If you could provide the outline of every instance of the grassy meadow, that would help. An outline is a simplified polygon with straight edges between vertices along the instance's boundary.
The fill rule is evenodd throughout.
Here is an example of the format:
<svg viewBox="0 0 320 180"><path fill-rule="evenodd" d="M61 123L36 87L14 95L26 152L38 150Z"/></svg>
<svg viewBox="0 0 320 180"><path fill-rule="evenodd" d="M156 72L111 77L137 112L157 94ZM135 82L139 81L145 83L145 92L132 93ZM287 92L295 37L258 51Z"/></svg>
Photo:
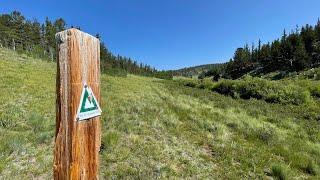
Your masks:
<svg viewBox="0 0 320 180"><path fill-rule="evenodd" d="M100 155L100 179L164 179L168 178L175 179L284 179L320 179L320 107L319 99L311 94L304 95L308 99L293 104L290 98L287 103L271 103L262 98L250 98L244 99L226 95L222 95L211 89L188 87L176 80L164 80L130 75L122 76L102 75L101 104L103 113L102 118L102 149ZM52 169L55 122L55 63L31 58L8 50L0 49L0 179L52 179ZM281 85L277 84L281 90L285 91ZM230 90L237 92L237 88Z"/></svg>

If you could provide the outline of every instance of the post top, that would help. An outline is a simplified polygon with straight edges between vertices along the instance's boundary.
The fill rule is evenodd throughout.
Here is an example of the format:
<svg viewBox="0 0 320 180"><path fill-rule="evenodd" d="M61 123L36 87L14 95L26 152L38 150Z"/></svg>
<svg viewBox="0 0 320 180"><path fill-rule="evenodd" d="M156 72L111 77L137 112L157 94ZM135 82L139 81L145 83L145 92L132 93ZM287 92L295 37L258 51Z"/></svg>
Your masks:
<svg viewBox="0 0 320 180"><path fill-rule="evenodd" d="M63 31L59 32L55 34L55 38L60 41L63 41L64 38L62 37L67 37L68 35L77 34L81 35L82 36L86 36L94 39L95 40L100 41L99 39L94 36L91 35L87 33L82 31L75 28L69 28L71 29L67 29Z"/></svg>

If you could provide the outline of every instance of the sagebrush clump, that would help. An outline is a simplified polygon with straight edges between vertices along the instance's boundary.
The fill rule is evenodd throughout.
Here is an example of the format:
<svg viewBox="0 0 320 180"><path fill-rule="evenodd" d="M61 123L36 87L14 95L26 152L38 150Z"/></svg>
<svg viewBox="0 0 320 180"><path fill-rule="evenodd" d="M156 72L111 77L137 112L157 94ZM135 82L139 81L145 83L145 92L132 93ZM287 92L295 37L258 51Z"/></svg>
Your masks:
<svg viewBox="0 0 320 180"><path fill-rule="evenodd" d="M273 81L256 77L246 76L244 78L236 80L232 80L222 79L217 82L210 81L206 80L178 80L186 86L191 87L196 87L202 89L207 89L217 93L233 97L234 98L248 99L255 98L253 99L263 100L270 103L291 104L297 105L301 104L310 103L313 101L313 97L320 97L320 88L319 83L313 82L309 80L302 80L298 83L292 80L282 81Z"/></svg>

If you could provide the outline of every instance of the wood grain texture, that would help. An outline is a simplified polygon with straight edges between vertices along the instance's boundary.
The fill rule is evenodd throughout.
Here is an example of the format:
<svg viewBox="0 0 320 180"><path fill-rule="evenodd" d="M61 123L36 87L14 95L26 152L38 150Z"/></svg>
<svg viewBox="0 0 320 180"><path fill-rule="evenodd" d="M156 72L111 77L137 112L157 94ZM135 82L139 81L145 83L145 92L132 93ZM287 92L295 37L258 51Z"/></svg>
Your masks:
<svg viewBox="0 0 320 180"><path fill-rule="evenodd" d="M80 98L83 86L86 84L91 88L100 105L100 43L98 39L88 34L82 32L76 29L70 29L59 33L56 36L58 44L57 88L56 111L56 130L54 156L54 179L58 180L79 179L98 179L99 159L99 153L101 142L100 117L97 117L82 121L77 121L76 118L78 107L80 102Z"/></svg>

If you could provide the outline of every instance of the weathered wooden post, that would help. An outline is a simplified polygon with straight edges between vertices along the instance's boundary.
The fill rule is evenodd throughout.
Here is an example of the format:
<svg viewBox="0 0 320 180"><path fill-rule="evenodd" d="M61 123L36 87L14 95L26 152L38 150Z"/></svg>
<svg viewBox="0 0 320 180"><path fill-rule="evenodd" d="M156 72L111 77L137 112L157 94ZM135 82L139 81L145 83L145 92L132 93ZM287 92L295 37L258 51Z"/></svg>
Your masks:
<svg viewBox="0 0 320 180"><path fill-rule="evenodd" d="M56 123L56 130L54 156L54 179L58 180L79 179L98 179L99 159L99 153L101 141L100 134L100 120L101 110L99 105L100 99L100 43L98 39L90 35L75 29L70 29L56 34L58 45L57 79Z"/></svg>

